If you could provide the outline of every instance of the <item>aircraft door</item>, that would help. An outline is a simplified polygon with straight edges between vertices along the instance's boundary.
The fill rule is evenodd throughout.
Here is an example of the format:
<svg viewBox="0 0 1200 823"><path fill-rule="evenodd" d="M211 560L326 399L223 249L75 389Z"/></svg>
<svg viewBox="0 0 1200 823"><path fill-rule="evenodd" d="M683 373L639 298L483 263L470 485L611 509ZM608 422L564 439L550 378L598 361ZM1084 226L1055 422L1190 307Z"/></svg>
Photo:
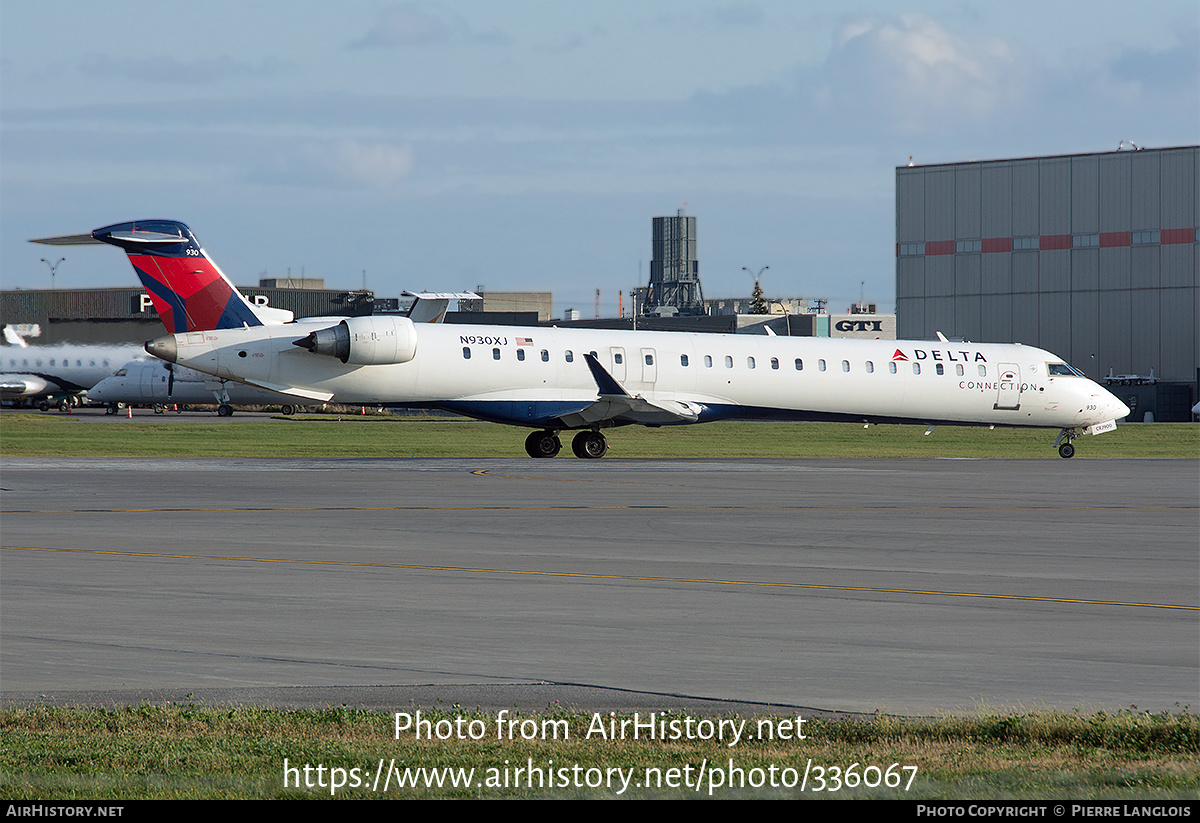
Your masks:
<svg viewBox="0 0 1200 823"><path fill-rule="evenodd" d="M994 408L1000 410L1019 410L1021 389L1019 365L1010 363L999 363L998 368L998 393Z"/></svg>
<svg viewBox="0 0 1200 823"><path fill-rule="evenodd" d="M157 369L157 363L152 364L147 364L140 369L140 375L139 384L141 397L146 398L153 398L155 395L155 381L158 379L160 370L164 375L166 370Z"/></svg>
<svg viewBox="0 0 1200 823"><path fill-rule="evenodd" d="M611 375L619 382L625 382L627 370L625 351L623 347L610 347L610 356L612 368Z"/></svg>
<svg viewBox="0 0 1200 823"><path fill-rule="evenodd" d="M655 350L651 348L641 348L642 366L642 380L647 384L654 384L656 381L657 367Z"/></svg>

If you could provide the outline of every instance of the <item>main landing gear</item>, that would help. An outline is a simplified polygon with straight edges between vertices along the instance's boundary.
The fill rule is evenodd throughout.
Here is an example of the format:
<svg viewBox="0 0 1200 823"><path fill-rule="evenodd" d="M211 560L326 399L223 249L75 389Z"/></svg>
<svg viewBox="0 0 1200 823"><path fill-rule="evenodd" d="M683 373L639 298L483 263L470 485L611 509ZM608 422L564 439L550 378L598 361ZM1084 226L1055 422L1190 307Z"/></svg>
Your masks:
<svg viewBox="0 0 1200 823"><path fill-rule="evenodd" d="M598 431L579 431L572 440L572 451L576 457L583 459L599 459L607 453L608 445L605 436ZM536 458L551 458L556 456L562 448L557 432L544 430L532 432L525 441L525 448L529 456Z"/></svg>
<svg viewBox="0 0 1200 823"><path fill-rule="evenodd" d="M1071 442L1079 436L1074 428L1063 428L1055 442L1061 458L1068 459L1074 456L1075 449Z"/></svg>

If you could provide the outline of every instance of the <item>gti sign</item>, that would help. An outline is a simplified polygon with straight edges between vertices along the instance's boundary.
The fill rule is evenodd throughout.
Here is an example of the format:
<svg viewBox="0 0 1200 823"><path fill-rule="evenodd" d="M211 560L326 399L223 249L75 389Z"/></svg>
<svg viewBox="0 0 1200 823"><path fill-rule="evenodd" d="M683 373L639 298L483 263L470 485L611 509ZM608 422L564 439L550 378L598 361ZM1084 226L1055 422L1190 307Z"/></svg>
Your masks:
<svg viewBox="0 0 1200 823"><path fill-rule="evenodd" d="M878 332L882 331L882 320L843 320L835 323L835 328L840 331L847 332L855 331L858 332Z"/></svg>
<svg viewBox="0 0 1200 823"><path fill-rule="evenodd" d="M879 339L896 339L896 316L888 314L883 315L869 314L830 315L830 337L841 337Z"/></svg>

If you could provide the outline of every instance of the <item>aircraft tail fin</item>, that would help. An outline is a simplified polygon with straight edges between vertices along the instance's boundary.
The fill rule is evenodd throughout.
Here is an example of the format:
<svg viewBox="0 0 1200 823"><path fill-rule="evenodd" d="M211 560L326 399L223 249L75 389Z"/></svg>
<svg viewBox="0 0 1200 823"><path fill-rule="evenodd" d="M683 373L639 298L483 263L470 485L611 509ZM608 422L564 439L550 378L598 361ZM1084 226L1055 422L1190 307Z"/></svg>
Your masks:
<svg viewBox="0 0 1200 823"><path fill-rule="evenodd" d="M90 234L33 241L53 245L104 243L124 249L169 333L176 333L284 323L294 319L291 312L253 305L244 297L206 254L187 226L180 222L164 220L149 220L115 224L97 229Z"/></svg>

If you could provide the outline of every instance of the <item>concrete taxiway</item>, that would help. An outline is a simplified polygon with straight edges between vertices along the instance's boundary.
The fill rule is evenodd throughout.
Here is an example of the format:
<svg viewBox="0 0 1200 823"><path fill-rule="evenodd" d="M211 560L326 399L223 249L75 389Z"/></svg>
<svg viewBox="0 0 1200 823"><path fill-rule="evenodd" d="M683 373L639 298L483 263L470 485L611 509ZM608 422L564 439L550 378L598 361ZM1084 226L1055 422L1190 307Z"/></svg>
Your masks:
<svg viewBox="0 0 1200 823"><path fill-rule="evenodd" d="M705 699L842 711L916 713L1043 707L1172 710L1200 705L1199 464L1194 460L546 460L281 460L20 458L3 461L0 571L0 687L4 701L180 699L187 694L278 703L367 704L402 709L412 700L541 707L553 699L646 708Z"/></svg>

